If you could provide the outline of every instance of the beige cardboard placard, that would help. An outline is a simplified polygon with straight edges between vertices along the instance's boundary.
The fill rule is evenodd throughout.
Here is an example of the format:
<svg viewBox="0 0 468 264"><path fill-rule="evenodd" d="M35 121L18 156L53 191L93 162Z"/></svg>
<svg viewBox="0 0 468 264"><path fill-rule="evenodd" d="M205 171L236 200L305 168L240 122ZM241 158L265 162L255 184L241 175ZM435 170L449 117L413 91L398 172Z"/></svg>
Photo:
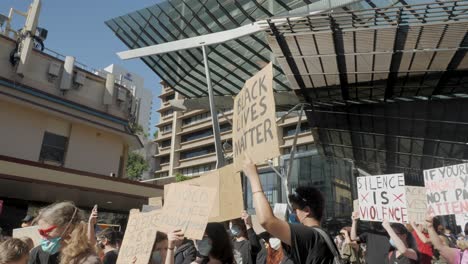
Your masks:
<svg viewBox="0 0 468 264"><path fill-rule="evenodd" d="M276 119L275 101L273 91L273 82L272 63L270 63L247 81L242 89L235 98L234 102L233 125L233 151L235 168L239 171L241 170L245 154L247 154L255 164L263 163L265 160L280 156Z"/></svg>
<svg viewBox="0 0 468 264"><path fill-rule="evenodd" d="M148 205L150 206L162 208L163 206L162 197L152 197L148 199Z"/></svg>
<svg viewBox="0 0 468 264"><path fill-rule="evenodd" d="M415 222L419 224L421 223L425 223L427 211L426 188L424 187L406 186L406 194L408 213L408 218L410 222Z"/></svg>
<svg viewBox="0 0 468 264"><path fill-rule="evenodd" d="M210 188L184 184L171 184L167 186L168 190L164 206L156 221L157 229L163 232L170 232L178 229L182 230L186 238L202 240L214 202L217 191L215 188Z"/></svg>
<svg viewBox="0 0 468 264"><path fill-rule="evenodd" d="M353 200L353 212L359 212L359 200L357 199L355 200Z"/></svg>
<svg viewBox="0 0 468 264"><path fill-rule="evenodd" d="M41 238L41 237L38 230L40 228L37 226L30 226L32 227L27 227L23 228L13 229L13 237L15 238L28 237L32 239L34 243L34 246L38 246L40 244Z"/></svg>
<svg viewBox="0 0 468 264"><path fill-rule="evenodd" d="M117 264L125 264L132 263L133 259L136 258L136 264L147 264L151 258L152 250L156 237L157 231L155 224L160 211L154 211L146 213L140 213L138 209L132 209L130 212L126 230L119 253L117 261Z"/></svg>
<svg viewBox="0 0 468 264"><path fill-rule="evenodd" d="M237 218L239 218L244 208L240 173L236 171L232 163L218 170L207 173L198 178L177 183L174 185L181 184L186 184L214 188L217 190L216 198L210 215L209 222L221 222ZM167 195L168 185L166 185L164 191L165 198Z"/></svg>

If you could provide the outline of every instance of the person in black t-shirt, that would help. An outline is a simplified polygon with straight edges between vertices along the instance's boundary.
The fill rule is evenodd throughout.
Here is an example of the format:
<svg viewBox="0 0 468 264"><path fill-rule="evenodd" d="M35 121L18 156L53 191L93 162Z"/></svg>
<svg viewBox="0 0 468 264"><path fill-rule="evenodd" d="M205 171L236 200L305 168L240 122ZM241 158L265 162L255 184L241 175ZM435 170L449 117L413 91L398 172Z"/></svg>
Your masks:
<svg viewBox="0 0 468 264"><path fill-rule="evenodd" d="M367 247L366 250L366 256L365 254L366 263L383 263L387 259L390 248L389 236L386 231L382 228L380 223L373 222L373 231L364 233L358 236L357 233L357 226L359 218L359 212L354 212L352 216L351 240L356 241L359 243L365 243Z"/></svg>
<svg viewBox="0 0 468 264"><path fill-rule="evenodd" d="M104 251L104 256L102 260L103 264L115 264L117 260L118 255L117 246L116 248L117 242L117 234L111 229L105 229L99 233L97 237L98 239L98 244Z"/></svg>
<svg viewBox="0 0 468 264"><path fill-rule="evenodd" d="M419 259L418 254L416 243L412 235L406 228L403 224L398 223L394 223L390 224L387 220L384 219L383 226L390 236L390 243L392 247L389 253L385 263L392 264L414 264L419 263L418 260Z"/></svg>
<svg viewBox="0 0 468 264"><path fill-rule="evenodd" d="M295 212L295 219L302 224L290 224L274 216L268 200L263 192L257 169L250 159L247 158L244 162L244 166L243 171L250 181L253 199L257 217L259 222L265 230L273 236L278 238L287 245L286 252L296 264L304 263L309 264L332 264L334 260L333 250L328 247L326 241L316 229L320 227L320 223L324 209L324 199L322 194L316 189L312 187L298 187L293 194L288 197L291 204Z"/></svg>

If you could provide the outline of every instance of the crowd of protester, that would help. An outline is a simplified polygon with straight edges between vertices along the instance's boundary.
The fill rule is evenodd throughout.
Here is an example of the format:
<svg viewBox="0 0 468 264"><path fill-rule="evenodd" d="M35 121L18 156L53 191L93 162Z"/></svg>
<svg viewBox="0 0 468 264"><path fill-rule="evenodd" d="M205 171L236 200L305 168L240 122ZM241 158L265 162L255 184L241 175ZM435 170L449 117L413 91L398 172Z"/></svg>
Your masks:
<svg viewBox="0 0 468 264"><path fill-rule="evenodd" d="M381 223L373 222L369 231L358 233L359 218L357 213L353 213L351 226L345 226L340 229L337 236L333 238L320 227L324 211L325 202L322 193L313 187L299 187L288 197L292 208L291 216L288 222L275 217L262 188L256 166L248 159L244 165L244 172L250 183L257 220L266 231L257 234L253 228L251 217L245 212L240 212L239 218L225 223L208 223L202 240L192 240L185 238L182 231L177 230L167 233L157 232L149 264L188 264L192 263L229 264L271 264L296 263L319 264L344 263L357 264L367 263L372 264L390 263L395 264L420 263L424 264L435 263L468 264L468 223L465 227L464 233L455 234L441 224L438 218L428 217L425 223L412 223L408 225L385 222ZM122 235L111 228L106 229L96 234L94 228L98 218L98 208L94 207L87 221L82 211L71 202L59 202L43 208L35 218L29 217L25 218L21 226L37 225L39 234L43 238L36 248L30 238L0 238L0 264L113 264L117 262L122 241ZM134 257L133 264L139 261Z"/></svg>

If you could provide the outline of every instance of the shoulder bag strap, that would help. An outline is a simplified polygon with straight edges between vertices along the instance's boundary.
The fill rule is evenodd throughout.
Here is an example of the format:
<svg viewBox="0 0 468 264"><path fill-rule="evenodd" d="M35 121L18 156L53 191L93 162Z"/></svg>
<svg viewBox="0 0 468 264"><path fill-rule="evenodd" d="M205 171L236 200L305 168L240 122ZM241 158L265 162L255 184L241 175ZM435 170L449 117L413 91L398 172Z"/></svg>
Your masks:
<svg viewBox="0 0 468 264"><path fill-rule="evenodd" d="M332 252L335 257L335 258L340 259L340 255L337 250L335 245L331 240L329 236L321 229L316 227L313 227L324 239L327 244L329 248Z"/></svg>

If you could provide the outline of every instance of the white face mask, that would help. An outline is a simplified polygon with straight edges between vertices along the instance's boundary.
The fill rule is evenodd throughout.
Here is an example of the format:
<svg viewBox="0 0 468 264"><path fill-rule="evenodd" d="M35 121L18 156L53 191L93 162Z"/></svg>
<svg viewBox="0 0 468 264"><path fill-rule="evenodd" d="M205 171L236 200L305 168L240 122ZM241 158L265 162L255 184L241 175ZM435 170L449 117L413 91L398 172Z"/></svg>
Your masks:
<svg viewBox="0 0 468 264"><path fill-rule="evenodd" d="M281 244L281 241L277 238L270 238L269 241L269 243L272 249L274 249L276 251L280 248Z"/></svg>

